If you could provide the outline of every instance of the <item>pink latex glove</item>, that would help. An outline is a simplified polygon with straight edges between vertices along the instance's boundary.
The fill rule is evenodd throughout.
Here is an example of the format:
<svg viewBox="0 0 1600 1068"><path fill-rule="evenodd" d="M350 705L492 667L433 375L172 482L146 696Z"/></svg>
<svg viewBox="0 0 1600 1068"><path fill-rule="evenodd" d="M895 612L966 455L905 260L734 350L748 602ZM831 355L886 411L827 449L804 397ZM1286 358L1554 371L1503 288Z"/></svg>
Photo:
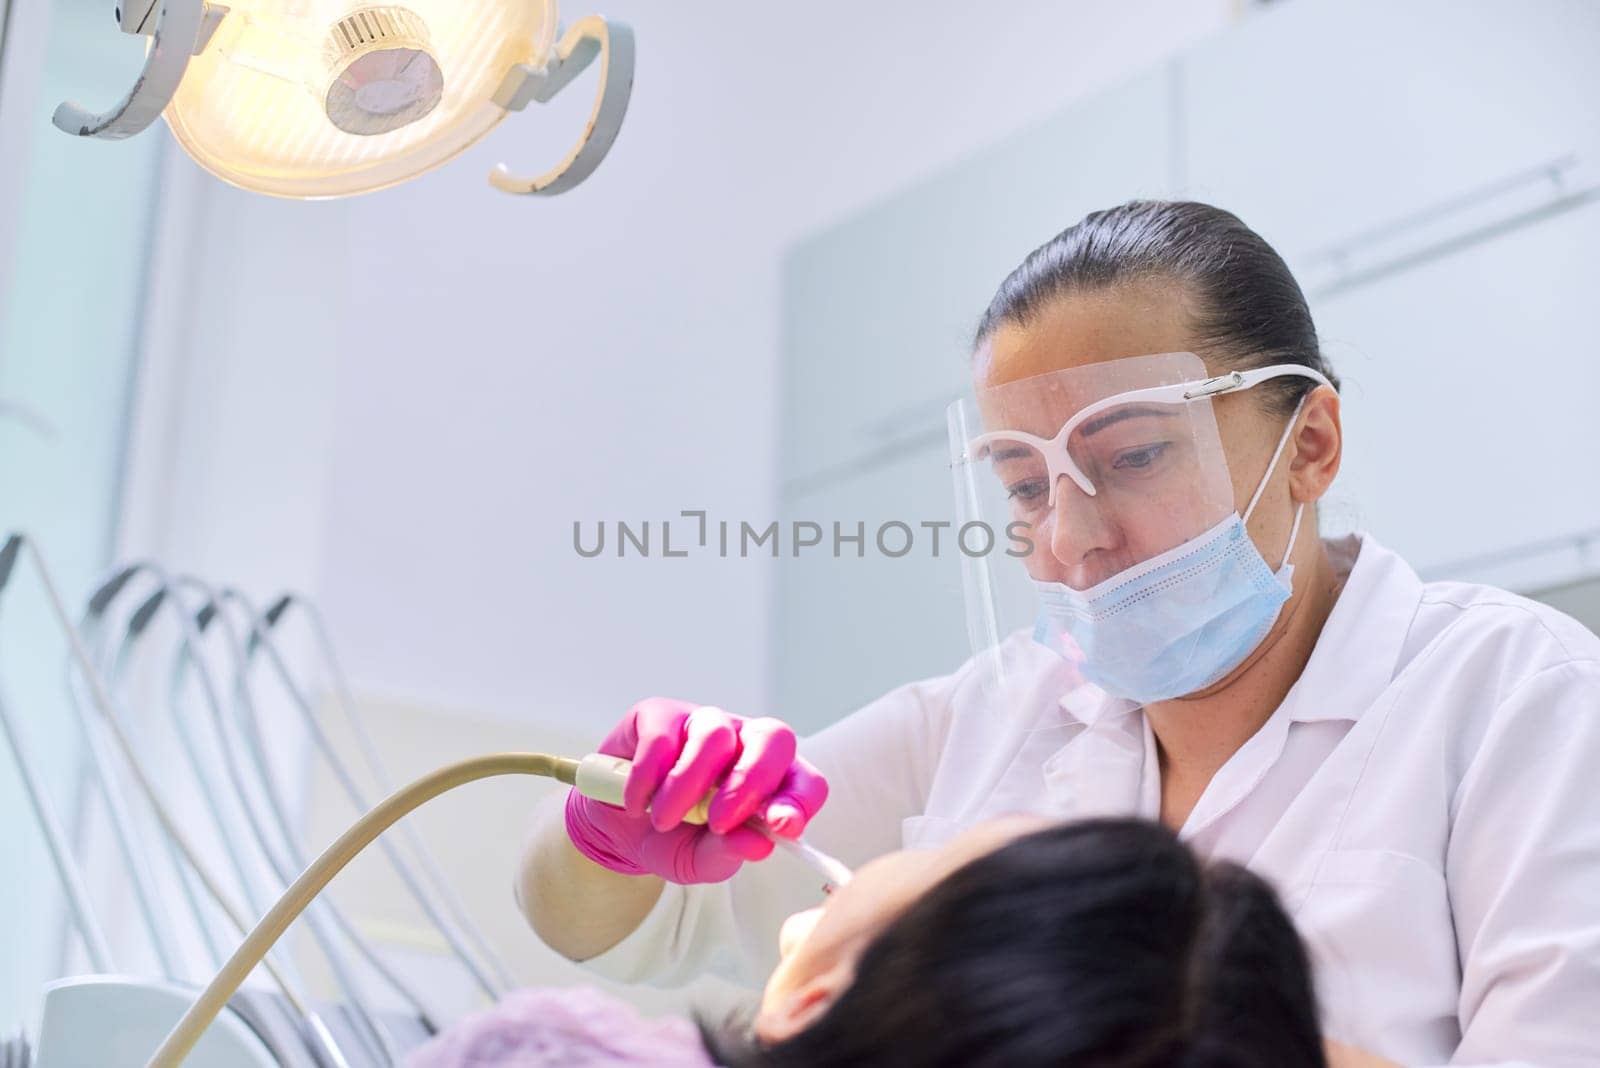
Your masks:
<svg viewBox="0 0 1600 1068"><path fill-rule="evenodd" d="M775 834L796 839L827 798L827 781L813 765L797 756L794 730L775 718L745 719L716 708L665 698L650 698L634 706L602 741L597 752L633 761L621 808L586 798L573 789L566 803L566 828L575 847L595 863L624 874L653 874L679 884L720 882L732 876L746 860L766 859L774 843L744 823L759 816ZM705 827L681 823L682 818L715 786Z"/></svg>

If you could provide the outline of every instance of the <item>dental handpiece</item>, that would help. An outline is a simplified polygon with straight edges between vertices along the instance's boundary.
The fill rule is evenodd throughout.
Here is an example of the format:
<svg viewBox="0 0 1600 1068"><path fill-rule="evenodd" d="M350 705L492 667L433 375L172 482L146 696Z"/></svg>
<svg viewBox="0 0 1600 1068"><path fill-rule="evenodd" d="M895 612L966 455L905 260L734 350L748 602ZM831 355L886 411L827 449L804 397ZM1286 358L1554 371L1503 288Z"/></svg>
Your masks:
<svg viewBox="0 0 1600 1068"><path fill-rule="evenodd" d="M633 764L626 759L602 754L591 754L578 761L571 780L565 780L558 770L557 777L572 783L581 795L600 802L623 807L624 787ZM777 834L758 817L752 817L745 825L767 837L776 846L803 862L825 880L825 888L837 888L848 884L853 876L850 869L839 860L817 849L801 839L790 839ZM705 824L711 799L715 793L713 789L682 818L684 823Z"/></svg>

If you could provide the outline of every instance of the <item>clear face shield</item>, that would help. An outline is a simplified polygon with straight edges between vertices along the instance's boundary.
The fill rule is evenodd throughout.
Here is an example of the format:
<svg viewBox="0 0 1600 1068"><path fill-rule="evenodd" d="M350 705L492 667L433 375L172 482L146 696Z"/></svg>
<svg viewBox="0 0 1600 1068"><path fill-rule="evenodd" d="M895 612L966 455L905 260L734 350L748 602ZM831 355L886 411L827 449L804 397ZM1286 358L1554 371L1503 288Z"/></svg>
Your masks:
<svg viewBox="0 0 1600 1068"><path fill-rule="evenodd" d="M1028 639L1077 664L1085 678L1114 695L1147 702L1197 692L1237 665L1262 638L1288 595L1291 569L1269 567L1255 551L1238 510L1211 398L1285 375L1322 376L1296 364L1212 376L1194 353L1175 353L1128 358L1052 372L985 389L951 406L948 417L959 526L981 524L993 533L993 552L962 553L970 638L983 667L1002 685L1036 653Z"/></svg>

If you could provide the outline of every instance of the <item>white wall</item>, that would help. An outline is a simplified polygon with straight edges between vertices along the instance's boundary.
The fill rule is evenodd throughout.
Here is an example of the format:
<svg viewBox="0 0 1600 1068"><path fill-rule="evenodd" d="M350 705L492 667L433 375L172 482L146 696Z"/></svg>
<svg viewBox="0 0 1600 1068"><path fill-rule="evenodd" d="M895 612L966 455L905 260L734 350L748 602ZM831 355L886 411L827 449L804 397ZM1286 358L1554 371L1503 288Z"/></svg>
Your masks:
<svg viewBox="0 0 1600 1068"><path fill-rule="evenodd" d="M761 522L773 517L779 255L797 237L1181 48L1229 19L1230 0L1079 0L1071 3L746 5L705 2L669 5L622 1L607 8L636 27L640 56L635 101L613 155L589 185L553 202L510 200L486 188L485 171L501 158L524 170L555 155L580 119L586 82L564 107L512 118L484 144L437 174L390 192L336 204L293 204L248 197L202 176L167 228L193 245L184 269L205 303L158 353L179 366L150 390L183 401L146 425L167 443L145 456L128 548L153 548L182 565L302 584L321 596L360 689L525 722L580 718L598 728L634 698L661 690L757 711L766 702L769 573L755 561L582 560L570 548L573 520L667 518L688 507Z"/></svg>

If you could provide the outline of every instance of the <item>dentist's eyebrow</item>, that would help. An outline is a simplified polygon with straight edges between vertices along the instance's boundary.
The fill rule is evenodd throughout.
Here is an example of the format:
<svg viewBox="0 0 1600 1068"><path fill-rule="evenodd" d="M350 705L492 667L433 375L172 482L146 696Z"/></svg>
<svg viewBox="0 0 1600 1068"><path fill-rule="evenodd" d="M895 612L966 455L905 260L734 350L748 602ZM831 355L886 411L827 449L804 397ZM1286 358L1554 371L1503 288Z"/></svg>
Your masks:
<svg viewBox="0 0 1600 1068"><path fill-rule="evenodd" d="M1135 406L1116 409L1102 416L1092 419L1079 428L1078 432L1085 437L1092 435L1109 426L1123 420L1148 416L1166 418L1174 418L1179 414L1167 406Z"/></svg>
<svg viewBox="0 0 1600 1068"><path fill-rule="evenodd" d="M1039 455L1038 450L1028 445L1014 444L1009 447L998 448L990 447L988 451L988 458L991 463L1017 459L1025 459Z"/></svg>

